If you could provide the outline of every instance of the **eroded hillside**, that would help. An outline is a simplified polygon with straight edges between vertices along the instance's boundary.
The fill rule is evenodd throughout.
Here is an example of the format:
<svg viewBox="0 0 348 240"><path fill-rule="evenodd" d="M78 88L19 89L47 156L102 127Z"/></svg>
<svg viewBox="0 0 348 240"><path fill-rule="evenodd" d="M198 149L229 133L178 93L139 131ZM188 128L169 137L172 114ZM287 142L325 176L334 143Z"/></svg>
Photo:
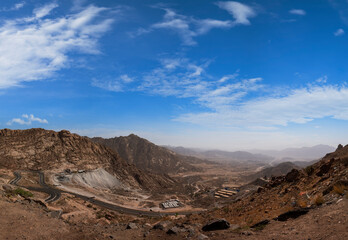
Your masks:
<svg viewBox="0 0 348 240"><path fill-rule="evenodd" d="M106 170L112 174L123 183L130 186L148 189L153 189L170 186L174 184L173 180L167 176L148 173L137 169L133 164L129 164L124 160L114 151L102 145L93 142L88 139L64 130L59 132L41 129L15 130L4 129L0 131L0 167L8 169L19 170L17 169L28 170L47 170L62 171L66 169L75 170L92 170L102 168Z"/></svg>
<svg viewBox="0 0 348 240"><path fill-rule="evenodd" d="M172 173L186 171L194 171L198 169L190 164L189 165L189 161L198 161L200 160L193 157L183 156L178 154L163 147L158 146L152 143L145 139L139 137L133 134L125 137L117 137L108 139L100 138L100 137L90 139L94 142L99 143L108 147L112 149L117 152L120 156L128 162L136 165L138 168L146 170L157 173Z"/></svg>

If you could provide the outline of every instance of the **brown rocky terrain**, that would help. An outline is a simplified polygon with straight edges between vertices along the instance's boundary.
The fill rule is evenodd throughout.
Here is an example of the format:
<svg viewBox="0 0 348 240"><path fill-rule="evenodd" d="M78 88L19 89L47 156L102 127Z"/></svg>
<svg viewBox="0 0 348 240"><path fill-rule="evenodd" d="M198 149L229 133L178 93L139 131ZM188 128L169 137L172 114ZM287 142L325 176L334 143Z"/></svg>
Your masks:
<svg viewBox="0 0 348 240"><path fill-rule="evenodd" d="M263 177L269 178L273 176L277 176L284 175L291 171L293 169L301 169L297 165L291 162L283 162L285 163L280 163L275 166L262 169L262 170L250 175L245 177L246 181L252 181L258 178L265 178Z"/></svg>
<svg viewBox="0 0 348 240"><path fill-rule="evenodd" d="M59 132L41 129L15 130L4 129L0 131L0 168L16 170L46 170L63 171L64 169L77 170L92 170L102 168L106 170L112 174L124 184L134 187L154 190L158 188L167 187L173 185L174 181L167 176L149 173L138 169L132 164L128 163L124 160L114 151L102 145L92 142L88 138L77 135L64 130Z"/></svg>
<svg viewBox="0 0 348 240"><path fill-rule="evenodd" d="M0 210L0 239L155 239L248 239L253 240L284 239L347 239L348 232L348 146L339 146L335 152L328 154L319 162L300 170L294 169L285 175L273 177L264 187L246 188L240 187L240 193L231 198L213 199L213 193L208 189L200 189L208 196L212 206L208 211L186 215L160 216L151 217L130 215L106 209L89 201L77 197L70 193L64 193L58 201L51 203L45 203L48 194L32 190L32 194L26 193L27 189L19 191L17 186L9 185L10 180L14 178L13 171L18 169L63 170L67 168L90 170L103 168L133 186L155 189L162 184L162 176L139 170L133 165L126 162L113 150L92 142L88 139L65 131L57 132L40 129L20 130L0 130L0 139ZM31 185L37 174L23 172L23 177L20 181L21 185ZM196 192L196 201L204 201L200 192ZM146 182L140 183L135 174L141 175ZM195 179L193 174L191 180Z"/></svg>
<svg viewBox="0 0 348 240"><path fill-rule="evenodd" d="M125 137L116 137L108 139L97 137L91 139L92 141L106 146L112 149L118 153L121 157L131 164L135 164L138 168L146 170L157 173L172 173L188 171L195 171L199 170L188 162L203 162L197 158L180 155L166 148L158 146L152 143L145 139L139 137L133 134L130 135Z"/></svg>
<svg viewBox="0 0 348 240"><path fill-rule="evenodd" d="M232 224L237 224L239 229L232 230L228 230L215 234L208 235L213 239L219 239L223 238L234 239L238 239L236 233L242 233L246 230L251 231L244 234L251 235L259 234L260 238L254 237L248 237L252 239L283 239L294 239L295 234L288 231L286 223L281 224L273 219L280 219L285 222L290 215L290 221L307 222L298 215L314 212L315 218L304 227L294 227L292 223L292 230L296 229L297 235L301 234L307 236L312 232L312 237L300 239L336 239L331 236L327 238L328 231L323 230L318 234L314 235L315 231L321 228L327 230L330 228L325 225L321 226L317 226L318 223L324 224L329 222L331 230L329 232L336 236L341 236L343 232L347 235L348 231L347 199L348 195L348 145L344 147L340 146L335 152L328 154L320 161L302 170L298 170L294 169L285 176L273 177L269 183L264 187L259 187L258 190L242 198L238 198L234 200L224 201L226 206L197 215L193 215L187 218L186 222L198 222L202 223L222 217ZM326 210L314 210L323 208L327 209L333 205L331 214L325 215ZM282 235L292 235L294 238L278 237ZM256 231L264 228L261 233ZM300 231L306 229L306 234ZM291 220L292 217L297 220ZM333 225L331 221L336 222ZM251 227L257 224L255 228ZM279 230L270 230L275 228ZM333 219L337 216L337 220Z"/></svg>

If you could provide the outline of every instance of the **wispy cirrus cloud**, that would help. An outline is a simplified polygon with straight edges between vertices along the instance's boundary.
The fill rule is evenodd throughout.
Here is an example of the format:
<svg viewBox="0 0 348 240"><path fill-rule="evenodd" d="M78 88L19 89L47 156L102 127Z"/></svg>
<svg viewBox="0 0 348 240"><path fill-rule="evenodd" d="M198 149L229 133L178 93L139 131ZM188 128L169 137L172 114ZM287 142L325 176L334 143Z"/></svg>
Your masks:
<svg viewBox="0 0 348 240"><path fill-rule="evenodd" d="M289 12L290 14L303 16L306 15L306 11L302 9L293 9L289 10Z"/></svg>
<svg viewBox="0 0 348 240"><path fill-rule="evenodd" d="M345 31L341 28L339 29L338 29L334 32L334 36L341 36L345 34Z"/></svg>
<svg viewBox="0 0 348 240"><path fill-rule="evenodd" d="M182 41L183 45L196 45L194 38L201 35L206 34L210 31L215 28L226 29L231 28L237 25L249 25L250 23L249 18L255 17L256 13L253 8L245 4L240 3L238 2L230 1L228 2L220 2L216 3L217 6L224 10L228 11L234 18L234 20L203 19L199 19L192 17L176 13L174 10L167 8L162 8L165 12L163 19L159 22L153 24L147 28L140 28L136 31L130 34L134 37L152 32L156 30L163 29L169 30L179 35Z"/></svg>
<svg viewBox="0 0 348 240"><path fill-rule="evenodd" d="M0 9L0 13L1 12L16 11L22 9L25 5L26 4L23 0L22 2L17 3L13 5L14 6L8 8L4 8Z"/></svg>
<svg viewBox="0 0 348 240"><path fill-rule="evenodd" d="M184 114L176 118L177 121L195 123L195 124L212 125L238 126L242 127L269 126L285 126L292 123L302 124L326 117L335 119L348 120L348 109L346 103L348 100L348 89L345 85L341 86L327 85L312 85L305 88L294 89L280 96L268 96L260 98L256 98L241 102L237 105L232 105L225 107L221 110L212 107L210 111L199 113L192 113Z"/></svg>
<svg viewBox="0 0 348 240"><path fill-rule="evenodd" d="M345 84L341 85L331 85L327 83L328 78L325 74L305 87L291 88L271 88L263 83L262 77L246 78L240 77L239 73L230 74L217 78L208 74L209 61L198 64L186 58L169 58L160 60L160 66L142 75L142 77L128 84L123 82L122 91L136 91L146 93L150 95L169 96L191 99L192 104L200 105L204 110L180 114L173 119L177 121L207 126L223 126L253 129L273 129L280 126L286 126L291 123L304 124L317 119L328 118L344 120L348 120L348 88ZM98 86L108 90L113 90L112 84L108 87Z"/></svg>
<svg viewBox="0 0 348 240"><path fill-rule="evenodd" d="M39 80L51 77L56 71L69 66L69 53L74 52L90 54L98 54L98 40L102 34L108 30L113 22L113 18L103 17L100 14L109 10L107 9L90 5L78 12L55 18L49 16L52 10L59 6L55 3L51 3L35 9L34 8L32 16L24 18L19 18L5 21L0 27L0 89L19 86L24 82Z"/></svg>
<svg viewBox="0 0 348 240"><path fill-rule="evenodd" d="M199 64L186 58L166 58L160 60L159 66L148 72L135 80L129 81L124 81L129 77L123 79L120 77L112 81L101 81L93 80L92 85L103 89L116 92L123 91L143 92L150 95L169 96L173 96L179 98L191 98L194 103L200 105L205 108L214 109L222 109L226 108L232 104L238 102L250 93L262 89L261 78L239 78L238 73L228 75L218 78L210 76L207 72L207 68L209 67L210 61L205 61Z"/></svg>
<svg viewBox="0 0 348 240"><path fill-rule="evenodd" d="M121 92L125 90L126 90L127 84L133 83L134 79L130 77L126 74L124 74L112 80L108 80L92 79L92 81L91 85L105 90L116 92Z"/></svg>
<svg viewBox="0 0 348 240"><path fill-rule="evenodd" d="M17 124L24 125L30 125L34 122L42 123L44 124L48 124L48 121L45 119L43 119L36 117L32 114L23 114L21 118L14 118L11 120L7 122L7 125Z"/></svg>
<svg viewBox="0 0 348 240"><path fill-rule="evenodd" d="M153 94L164 96L174 96L180 98L192 98L194 103L210 109L222 109L229 105L238 101L244 97L250 92L258 90L262 88L262 85L258 83L262 80L261 78L239 79L237 73L233 79L230 75L220 78L215 78L209 75L206 70L210 63L209 61L199 64L191 62L187 58L175 59L162 59L161 66L146 74L143 79L137 90ZM221 81L224 77L225 81Z"/></svg>
<svg viewBox="0 0 348 240"><path fill-rule="evenodd" d="M234 24L250 25L250 21L249 19L254 17L257 15L256 14L255 10L251 7L245 4L240 3L235 1L228 1L224 2L218 2L217 5L221 8L229 12L234 18Z"/></svg>

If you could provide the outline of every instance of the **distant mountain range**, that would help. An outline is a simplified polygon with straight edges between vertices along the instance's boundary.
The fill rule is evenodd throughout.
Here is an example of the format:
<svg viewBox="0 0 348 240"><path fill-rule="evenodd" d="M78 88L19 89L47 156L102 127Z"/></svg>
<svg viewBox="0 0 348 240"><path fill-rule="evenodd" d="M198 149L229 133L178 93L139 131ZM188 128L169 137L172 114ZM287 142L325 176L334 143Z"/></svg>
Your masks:
<svg viewBox="0 0 348 240"><path fill-rule="evenodd" d="M214 161L255 161L267 163L276 162L278 163L292 161L290 162L299 161L299 165L307 165L300 162L307 161L319 159L323 157L328 153L335 151L334 147L326 145L317 145L312 147L292 148L288 148L280 151L274 150L260 150L240 151L228 152L230 151L212 150L205 151L203 150L180 147L164 146L167 148L179 154L197 157Z"/></svg>
<svg viewBox="0 0 348 240"><path fill-rule="evenodd" d="M272 156L279 159L282 158L291 158L296 159L309 160L318 159L323 157L328 153L334 152L335 148L331 146L327 145L316 145L312 147L293 148L289 148L282 150L279 151L275 150L252 150L249 152L263 154L267 155Z"/></svg>
<svg viewBox="0 0 348 240"><path fill-rule="evenodd" d="M178 147L164 146L167 148L179 154L192 156L196 157L213 161L224 162L231 162L229 161L238 162L252 161L259 162L269 162L273 160L274 159L273 157L262 154L254 154L249 152L243 151L238 151L232 152L217 150L207 150L209 151L196 150L182 147Z"/></svg>

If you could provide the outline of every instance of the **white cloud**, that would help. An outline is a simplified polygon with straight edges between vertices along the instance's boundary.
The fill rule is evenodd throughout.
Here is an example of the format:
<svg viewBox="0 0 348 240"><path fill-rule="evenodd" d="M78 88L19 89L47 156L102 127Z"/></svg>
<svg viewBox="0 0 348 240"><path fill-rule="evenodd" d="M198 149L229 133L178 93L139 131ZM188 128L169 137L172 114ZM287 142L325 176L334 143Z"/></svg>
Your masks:
<svg viewBox="0 0 348 240"><path fill-rule="evenodd" d="M198 112L182 114L174 118L175 121L184 122L207 126L221 126L254 129L275 129L272 127L286 126L291 123L302 124L310 122L316 119L329 118L343 120L348 120L348 88L345 84L340 86L326 84L328 77L325 75L317 79L306 87L289 89L272 88L262 83L263 79L259 77L253 78L241 78L237 73L217 78L210 76L207 72L210 61L198 64L185 58L175 58L173 59L162 59L158 67L131 82L131 86L120 78L115 81L93 83L95 86L112 91L132 91L143 92L151 95L168 96L179 98L186 98L194 104L200 105L204 110Z"/></svg>
<svg viewBox="0 0 348 240"><path fill-rule="evenodd" d="M15 4L13 8L11 9L15 10L18 10L24 7L25 3L26 2L21 2L16 4Z"/></svg>
<svg viewBox="0 0 348 240"><path fill-rule="evenodd" d="M36 117L32 114L28 115L29 114L24 114L23 113L22 118L14 118L8 122L7 121L7 125L11 125L15 123L17 124L24 125L30 125L34 122L42 123L44 124L48 124L48 121L45 119L43 119Z"/></svg>
<svg viewBox="0 0 348 240"><path fill-rule="evenodd" d="M130 83L134 81L134 79L133 79L126 74L122 75L121 74L120 79L125 83Z"/></svg>
<svg viewBox="0 0 348 240"><path fill-rule="evenodd" d="M50 12L54 9L58 7L58 4L54 3L50 3L50 4L45 5L42 7L34 9L34 11L33 12L36 18L42 18L50 14Z"/></svg>
<svg viewBox="0 0 348 240"><path fill-rule="evenodd" d="M328 79L327 75L325 75L321 77L316 80L317 83L326 83Z"/></svg>
<svg viewBox="0 0 348 240"><path fill-rule="evenodd" d="M186 122L211 125L212 124L219 125L247 127L254 126L285 126L291 123L296 123L301 124L326 117L335 119L348 120L348 109L347 105L348 97L348 88L344 86L321 85L323 86L311 86L304 88L294 89L287 94L280 96L270 96L253 99L228 106L226 105L221 110L216 107L211 107L211 111L195 114L191 113L180 116L175 120Z"/></svg>
<svg viewBox="0 0 348 240"><path fill-rule="evenodd" d="M224 2L218 2L217 5L221 8L227 11L233 16L235 20L234 23L237 24L249 25L250 23L249 18L255 17L256 16L256 12L249 6L248 5L233 1L228 1Z"/></svg>
<svg viewBox="0 0 348 240"><path fill-rule="evenodd" d="M204 20L200 20L196 21L198 28L196 31L196 33L197 35L204 34L208 32L214 28L230 28L234 25L233 24L231 21L227 20L223 21L214 19L202 19Z"/></svg>
<svg viewBox="0 0 348 240"><path fill-rule="evenodd" d="M163 18L163 21L152 25L150 29L169 29L173 31L178 33L182 40L185 45L193 45L196 43L193 39L193 38L196 34L195 32L190 29L190 20L185 16L177 14L173 11L169 9L165 9L166 12Z"/></svg>
<svg viewBox="0 0 348 240"><path fill-rule="evenodd" d="M94 79L92 85L103 89L116 92L125 91L132 91L145 92L152 95L169 96L174 96L180 98L192 98L195 103L211 109L223 109L245 97L248 93L262 89L262 84L260 84L261 78L237 79L238 74L224 76L223 78L215 79L207 74L206 70L210 62L208 61L199 64L192 62L185 58L161 59L160 66L147 73L144 73L142 78L135 81L125 81L127 75L123 75L115 80L111 81L102 81Z"/></svg>
<svg viewBox="0 0 348 240"><path fill-rule="evenodd" d="M162 21L151 25L148 29L140 28L136 31L130 34L131 37L135 37L144 34L146 34L158 29L167 29L172 31L178 34L182 41L184 45L196 45L195 37L205 34L215 28L226 29L231 28L239 24L246 25L250 24L249 18L256 16L255 11L250 7L244 4L237 2L229 1L231 2L218 2L217 5L221 8L227 11L234 16L235 20L234 21L228 20L206 19L197 19L193 17L189 17L184 15L178 14L173 10L168 8L162 8L165 12Z"/></svg>
<svg viewBox="0 0 348 240"><path fill-rule="evenodd" d="M99 52L97 47L98 39L103 33L109 29L113 20L109 18L100 21L101 13L109 10L91 5L79 12L61 17L53 18L49 18L48 15L57 5L53 3L44 6L38 9L34 9L32 17L24 18L19 18L5 21L0 27L0 88L7 88L21 85L21 83L26 82L44 79L50 77L58 70L68 67L69 63L69 55L72 51L91 54L98 54Z"/></svg>
<svg viewBox="0 0 348 240"><path fill-rule="evenodd" d="M292 9L288 12L295 15L299 15L303 16L306 15L306 11L302 9Z"/></svg>
<svg viewBox="0 0 348 240"><path fill-rule="evenodd" d="M126 74L124 74L115 79L107 81L105 80L92 79L92 86L100 88L106 90L116 92L120 92L124 91L128 84L132 83L135 80Z"/></svg>
<svg viewBox="0 0 348 240"><path fill-rule="evenodd" d="M3 7L5 8L0 9L0 13L1 12L16 11L19 10L24 7L26 3L24 1L22 2L16 3L16 4L9 8Z"/></svg>
<svg viewBox="0 0 348 240"><path fill-rule="evenodd" d="M341 36L345 34L345 31L341 28L337 30L334 32L335 37L336 36Z"/></svg>

